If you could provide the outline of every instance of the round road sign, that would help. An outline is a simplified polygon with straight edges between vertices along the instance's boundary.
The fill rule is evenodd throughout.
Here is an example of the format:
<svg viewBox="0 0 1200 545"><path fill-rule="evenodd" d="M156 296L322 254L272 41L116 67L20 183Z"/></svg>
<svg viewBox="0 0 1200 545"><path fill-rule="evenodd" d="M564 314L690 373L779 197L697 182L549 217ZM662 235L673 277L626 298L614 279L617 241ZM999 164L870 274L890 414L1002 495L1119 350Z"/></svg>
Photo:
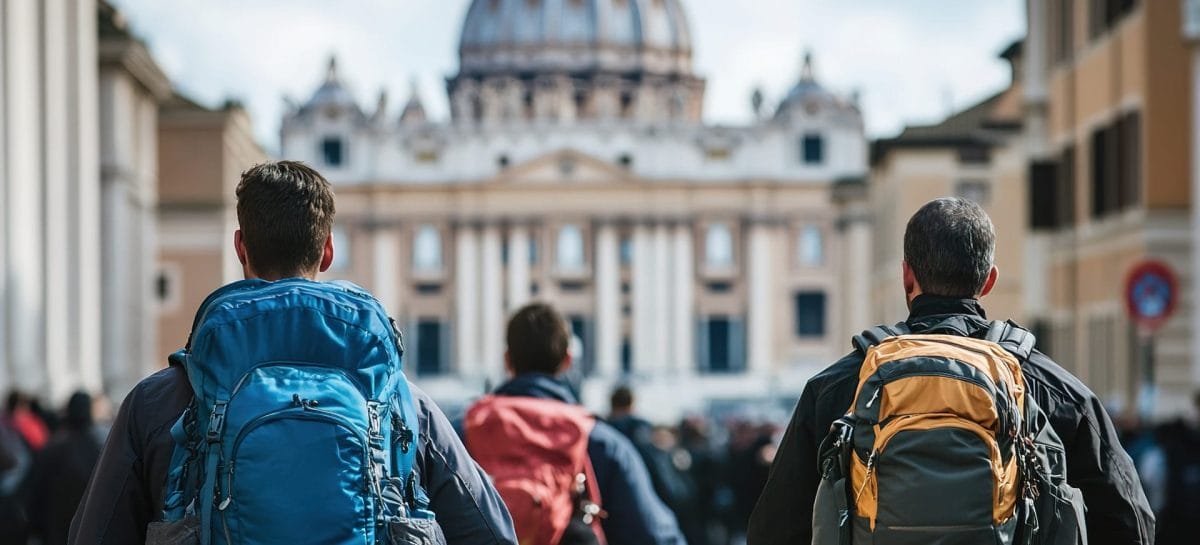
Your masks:
<svg viewBox="0 0 1200 545"><path fill-rule="evenodd" d="M1164 263L1152 260L1143 262L1135 266L1128 275L1126 283L1126 307L1131 319L1145 332L1152 332L1162 326L1174 311L1178 297L1178 285L1174 272Z"/></svg>

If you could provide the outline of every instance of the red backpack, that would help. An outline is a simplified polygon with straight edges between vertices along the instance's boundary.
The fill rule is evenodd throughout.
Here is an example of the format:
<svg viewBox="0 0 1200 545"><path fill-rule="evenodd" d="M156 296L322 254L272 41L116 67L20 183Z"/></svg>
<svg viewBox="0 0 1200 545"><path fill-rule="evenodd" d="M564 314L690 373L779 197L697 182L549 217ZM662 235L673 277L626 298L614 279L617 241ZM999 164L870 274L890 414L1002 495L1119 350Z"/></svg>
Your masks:
<svg viewBox="0 0 1200 545"><path fill-rule="evenodd" d="M492 395L484 397L469 409L464 423L467 449L484 470L492 477L495 486L511 513L520 545L562 545L577 538L581 527L590 528L591 532L584 531L586 542L605 544L604 535L599 523L600 496L587 450L588 438L596 420L583 408L558 401L525 397Z"/></svg>

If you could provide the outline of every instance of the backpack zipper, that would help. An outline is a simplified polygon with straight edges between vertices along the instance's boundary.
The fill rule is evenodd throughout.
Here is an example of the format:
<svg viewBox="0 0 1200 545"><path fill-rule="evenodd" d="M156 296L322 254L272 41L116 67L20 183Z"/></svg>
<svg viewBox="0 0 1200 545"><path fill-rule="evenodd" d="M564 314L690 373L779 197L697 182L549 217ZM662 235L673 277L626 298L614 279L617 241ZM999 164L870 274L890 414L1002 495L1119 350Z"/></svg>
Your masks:
<svg viewBox="0 0 1200 545"><path fill-rule="evenodd" d="M310 362L279 360L258 363L246 370L239 378L231 392L229 398L231 402L244 386L253 372L262 368L276 366L291 366L315 368L326 370L335 371L344 377L359 390L360 395L367 397L364 393L368 391L362 381L355 377L348 371L344 368L320 363Z"/></svg>

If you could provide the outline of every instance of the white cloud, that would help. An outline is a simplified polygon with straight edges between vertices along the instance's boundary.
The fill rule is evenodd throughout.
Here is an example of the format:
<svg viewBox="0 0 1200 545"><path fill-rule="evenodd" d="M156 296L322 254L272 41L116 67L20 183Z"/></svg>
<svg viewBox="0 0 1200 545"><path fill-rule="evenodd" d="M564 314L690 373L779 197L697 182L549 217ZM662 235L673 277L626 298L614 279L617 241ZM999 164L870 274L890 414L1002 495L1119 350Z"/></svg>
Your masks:
<svg viewBox="0 0 1200 545"><path fill-rule="evenodd" d="M686 0L695 43L697 71L708 80L707 118L712 122L741 123L750 118L749 93L760 84L771 102L782 98L797 79L803 49L814 51L818 78L838 93L861 90L868 131L873 136L892 134L908 122L932 122L946 113L945 96L948 92L959 109L1007 84L1007 67L994 56L1023 30L1023 2L1012 0L963 1L959 0L857 0L853 2L822 0ZM303 101L320 81L328 54L337 53L342 72L366 109L374 106L378 90L387 88L394 111L407 99L410 78L416 75L427 110L435 117L447 116L444 78L456 70L457 39L468 0L412 0L383 2L368 0L208 0L202 4L145 0L113 0L131 21L134 32L147 40L163 68L184 92L212 106L231 96L242 99L255 119L257 135L268 148L275 148L284 94Z"/></svg>

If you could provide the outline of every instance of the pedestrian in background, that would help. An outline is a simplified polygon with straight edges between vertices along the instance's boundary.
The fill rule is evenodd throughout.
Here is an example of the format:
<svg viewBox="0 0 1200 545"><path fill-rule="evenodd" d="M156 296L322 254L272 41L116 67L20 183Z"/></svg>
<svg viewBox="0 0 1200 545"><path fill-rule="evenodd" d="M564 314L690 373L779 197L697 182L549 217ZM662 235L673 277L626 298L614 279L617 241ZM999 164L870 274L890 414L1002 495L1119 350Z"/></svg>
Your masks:
<svg viewBox="0 0 1200 545"><path fill-rule="evenodd" d="M535 303L519 309L509 321L506 332L505 364L510 380L469 408L463 427L467 447L493 479L513 514L521 544L552 545L599 542L611 545L682 545L686 542L673 515L656 494L646 468L634 445L616 429L587 412L560 377L572 366L566 320L550 305ZM545 491L541 501L530 497L529 490Z"/></svg>
<svg viewBox="0 0 1200 545"><path fill-rule="evenodd" d="M40 537L44 545L63 545L67 543L70 525L102 447L102 440L95 429L92 409L93 399L88 393L78 392L70 397L65 412L60 421L61 427L51 438L44 449L37 453L26 484L26 502L31 536Z"/></svg>

